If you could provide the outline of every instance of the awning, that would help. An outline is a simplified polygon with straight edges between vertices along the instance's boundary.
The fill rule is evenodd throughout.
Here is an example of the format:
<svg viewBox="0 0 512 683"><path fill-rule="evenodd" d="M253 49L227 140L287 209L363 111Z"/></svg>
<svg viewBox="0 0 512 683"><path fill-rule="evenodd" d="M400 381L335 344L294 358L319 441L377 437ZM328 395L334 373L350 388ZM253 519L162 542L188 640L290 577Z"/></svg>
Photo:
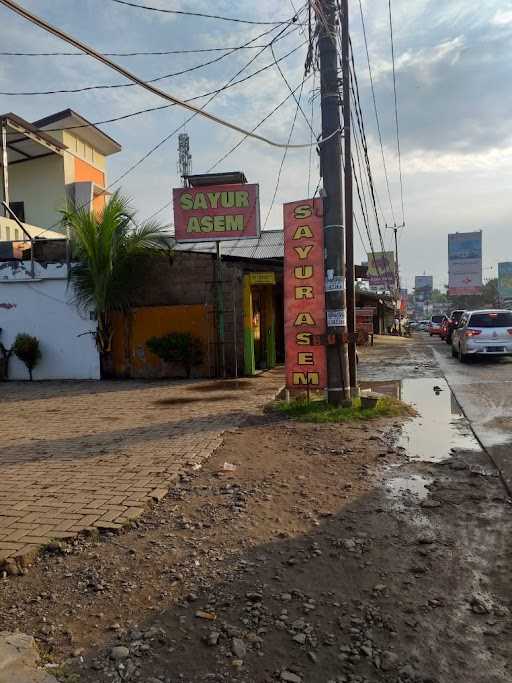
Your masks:
<svg viewBox="0 0 512 683"><path fill-rule="evenodd" d="M12 113L8 113L0 116L0 126L6 128L8 163L10 165L48 156L55 154L62 155L63 150L67 148L49 135L41 131L25 120Z"/></svg>

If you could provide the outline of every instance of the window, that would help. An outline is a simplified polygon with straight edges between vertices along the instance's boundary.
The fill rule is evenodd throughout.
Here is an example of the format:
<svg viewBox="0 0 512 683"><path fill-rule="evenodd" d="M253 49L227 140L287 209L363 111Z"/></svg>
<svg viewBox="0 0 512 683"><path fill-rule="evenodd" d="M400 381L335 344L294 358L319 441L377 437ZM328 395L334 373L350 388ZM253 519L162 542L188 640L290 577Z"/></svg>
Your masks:
<svg viewBox="0 0 512 683"><path fill-rule="evenodd" d="M502 328L500 327L512 328L512 312L491 312L487 313L482 313L472 314L469 321L469 326L479 328Z"/></svg>
<svg viewBox="0 0 512 683"><path fill-rule="evenodd" d="M444 316L442 315L433 315L431 318L432 322L435 323L441 323L443 320Z"/></svg>
<svg viewBox="0 0 512 683"><path fill-rule="evenodd" d="M14 228L14 239L15 241L19 241L20 239L20 232L18 228Z"/></svg>
<svg viewBox="0 0 512 683"><path fill-rule="evenodd" d="M10 202L10 208L21 222L25 222L25 215L24 202Z"/></svg>
<svg viewBox="0 0 512 683"><path fill-rule="evenodd" d="M11 228L8 226L7 225L5 229L6 235L6 241L11 241Z"/></svg>

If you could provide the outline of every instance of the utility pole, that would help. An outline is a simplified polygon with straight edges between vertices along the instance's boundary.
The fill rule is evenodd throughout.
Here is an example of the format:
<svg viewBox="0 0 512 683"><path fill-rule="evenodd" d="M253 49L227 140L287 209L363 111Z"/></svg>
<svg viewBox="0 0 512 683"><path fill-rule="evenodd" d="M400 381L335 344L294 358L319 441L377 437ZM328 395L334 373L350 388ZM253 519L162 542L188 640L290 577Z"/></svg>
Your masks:
<svg viewBox="0 0 512 683"><path fill-rule="evenodd" d="M327 140L321 146L320 154L324 191L324 234L326 281L333 284L326 287L325 297L328 335L335 335L335 345L326 346L328 393L328 403L335 405L350 404L350 384L347 345L347 321L345 279L345 232L343 222L343 206L341 152L341 130L338 76L338 60L336 40L336 7L335 0L319 0L319 41L322 138Z"/></svg>
<svg viewBox="0 0 512 683"><path fill-rule="evenodd" d="M399 268L398 245L398 240L397 238L398 230L405 227L405 222L400 225L396 225L390 226L386 225L386 228L394 230L395 257L395 284L396 290L395 301L400 301L401 294L400 277ZM394 316L400 318L400 309L398 309Z"/></svg>
<svg viewBox="0 0 512 683"><path fill-rule="evenodd" d="M340 15L342 38L342 71L344 159L345 222L346 264L346 294L348 341L348 354L351 398L359 396L357 373L356 336L356 310L353 225L353 184L351 158L351 133L349 43L349 13L348 0L341 0L341 10Z"/></svg>

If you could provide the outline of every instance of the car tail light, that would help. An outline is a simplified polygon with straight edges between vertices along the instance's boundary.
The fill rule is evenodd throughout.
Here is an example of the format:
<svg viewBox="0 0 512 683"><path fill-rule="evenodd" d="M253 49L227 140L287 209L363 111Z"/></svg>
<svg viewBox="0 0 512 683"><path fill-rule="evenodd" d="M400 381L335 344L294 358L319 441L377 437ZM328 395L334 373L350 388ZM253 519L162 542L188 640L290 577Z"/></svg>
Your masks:
<svg viewBox="0 0 512 683"><path fill-rule="evenodd" d="M466 337L470 337L477 336L481 334L481 332L480 330L472 329L467 329L464 334Z"/></svg>
<svg viewBox="0 0 512 683"><path fill-rule="evenodd" d="M512 335L512 329L507 329L508 334L511 335Z"/></svg>

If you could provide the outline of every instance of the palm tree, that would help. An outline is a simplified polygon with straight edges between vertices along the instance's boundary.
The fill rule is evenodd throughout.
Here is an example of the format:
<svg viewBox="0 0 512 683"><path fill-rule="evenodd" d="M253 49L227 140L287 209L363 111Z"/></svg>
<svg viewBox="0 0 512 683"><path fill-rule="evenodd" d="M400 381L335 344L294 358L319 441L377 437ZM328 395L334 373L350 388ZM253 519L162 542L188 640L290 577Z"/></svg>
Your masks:
<svg viewBox="0 0 512 683"><path fill-rule="evenodd" d="M135 223L134 214L128 199L116 192L100 214L95 214L83 207L69 206L62 212L62 221L70 230L72 261L69 278L74 289L75 301L82 310L95 309L97 322L95 340L101 359L102 377L112 373L112 364L113 312L130 310L134 292L139 285L147 267L147 257L156 253L169 252L169 239L162 226L154 222Z"/></svg>

